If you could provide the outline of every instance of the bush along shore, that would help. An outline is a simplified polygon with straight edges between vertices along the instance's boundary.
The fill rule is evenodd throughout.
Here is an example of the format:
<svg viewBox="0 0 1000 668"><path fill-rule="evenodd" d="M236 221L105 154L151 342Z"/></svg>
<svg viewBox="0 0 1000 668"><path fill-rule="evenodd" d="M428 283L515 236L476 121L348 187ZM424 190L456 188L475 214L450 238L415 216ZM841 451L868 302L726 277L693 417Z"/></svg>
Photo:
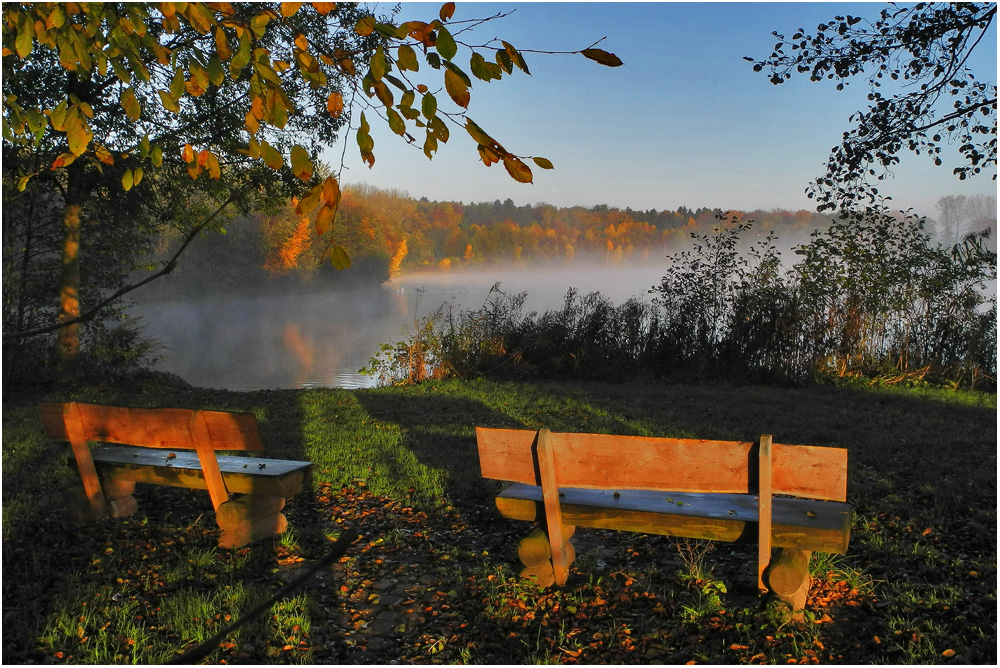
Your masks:
<svg viewBox="0 0 1000 668"><path fill-rule="evenodd" d="M789 387L744 385L450 380L368 390L305 390L238 393L195 389L154 373L118 386L5 397L3 408L3 662L18 663L156 663L169 660L215 634L322 558L348 526L360 533L345 557L224 640L206 660L215 663L924 663L996 663L996 394L862 385ZM577 556L565 588L540 589L517 578L516 543L530 527L500 518L492 503L498 483L481 479L474 433L475 425L749 441L769 432L780 442L846 447L849 451L848 499L856 509L849 552L843 557L815 556L810 568L815 579L802 625L786 621L777 605L760 600L753 589L755 547L585 529L576 533ZM313 487L288 504L288 533L238 550L219 550L214 516L206 493L139 485L139 512L128 519L73 525L60 491L79 482L62 445L44 440L35 405L41 399L249 411L257 415L267 456L314 461Z"/></svg>

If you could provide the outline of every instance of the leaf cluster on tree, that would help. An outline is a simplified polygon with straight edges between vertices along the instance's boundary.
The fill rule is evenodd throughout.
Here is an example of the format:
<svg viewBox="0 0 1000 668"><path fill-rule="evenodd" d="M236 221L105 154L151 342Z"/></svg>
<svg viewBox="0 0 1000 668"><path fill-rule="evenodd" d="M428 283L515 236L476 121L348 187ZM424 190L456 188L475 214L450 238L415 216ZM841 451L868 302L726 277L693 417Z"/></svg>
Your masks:
<svg viewBox="0 0 1000 668"><path fill-rule="evenodd" d="M317 153L351 127L363 159L371 166L375 159L370 123L378 119L406 141L419 144L429 158L449 139L451 126L468 131L486 165L501 163L515 180L528 183L534 178L526 160L546 169L553 166L546 158L514 154L467 116L473 84L529 71L523 53L503 39L470 45L464 38L472 29L492 19L454 21L455 3L445 3L431 20L398 22L349 3L39 3L5 3L2 9L4 198L39 198L61 212L61 264L57 323L4 335L10 340L57 330L59 358L69 364L79 357L79 326L133 286L120 285L108 296L105 287L84 282L94 259L85 252L104 243L94 228L113 225L172 226L185 231L183 248L230 206L241 213L273 209L297 195L296 214L311 216L314 232L322 237L332 228L341 196L336 174L318 174ZM609 67L622 64L614 55L593 47L572 52ZM331 241L326 256L339 268L350 263L344 248ZM176 258L171 258L150 280L173 270Z"/></svg>

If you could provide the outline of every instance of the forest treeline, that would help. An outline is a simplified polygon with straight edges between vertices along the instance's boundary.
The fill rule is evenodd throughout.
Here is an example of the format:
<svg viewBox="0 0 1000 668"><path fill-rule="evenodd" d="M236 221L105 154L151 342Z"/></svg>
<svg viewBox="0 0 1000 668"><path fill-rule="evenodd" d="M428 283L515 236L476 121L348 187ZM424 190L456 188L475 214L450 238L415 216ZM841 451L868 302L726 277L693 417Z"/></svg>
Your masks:
<svg viewBox="0 0 1000 668"><path fill-rule="evenodd" d="M204 292L206 284L218 291L311 286L321 288L381 283L401 273L457 270L491 265L516 266L565 266L582 261L610 265L657 261L689 242L692 233L707 233L717 221L721 209L633 210L600 205L592 207L559 207L543 204L517 206L512 200L464 204L417 199L404 192L357 185L344 190L332 238L316 236L309 220L295 214L292 204L273 215L258 214L236 218L222 226L223 234L208 232L188 248L172 275L150 287L155 296L177 296L193 291ZM813 230L829 227L833 216L805 211L749 211L738 215L757 221L755 228L761 235L776 231L784 242L793 243L806 239ZM150 265L171 255L183 237L178 230L163 233ZM336 245L346 250L352 266L347 270L336 270L330 257Z"/></svg>

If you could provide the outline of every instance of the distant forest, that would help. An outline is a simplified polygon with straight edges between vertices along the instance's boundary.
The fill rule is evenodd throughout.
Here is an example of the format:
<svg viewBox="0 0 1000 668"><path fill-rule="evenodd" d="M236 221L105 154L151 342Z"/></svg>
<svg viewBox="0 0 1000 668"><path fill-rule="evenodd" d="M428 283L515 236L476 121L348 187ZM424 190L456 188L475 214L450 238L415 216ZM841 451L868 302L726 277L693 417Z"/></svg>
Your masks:
<svg viewBox="0 0 1000 668"><path fill-rule="evenodd" d="M380 284L401 273L462 270L486 266L565 266L584 261L608 266L659 261L688 243L692 232L705 233L715 225L722 209L626 210L606 206L562 208L546 204L517 206L510 200L467 204L416 199L405 193L362 185L345 188L332 237L350 255L351 269L335 270L330 260L330 238L316 236L310 220L295 215L292 205L272 215L259 214L237 217L199 238L186 250L173 274L151 284L147 297L169 297L204 291L207 285L220 292L314 287L319 288ZM813 230L828 228L833 217L805 210L745 211L737 215L755 221L754 232L763 235L772 230L785 245L804 241ZM180 231L165 233L149 266L170 256L181 241Z"/></svg>

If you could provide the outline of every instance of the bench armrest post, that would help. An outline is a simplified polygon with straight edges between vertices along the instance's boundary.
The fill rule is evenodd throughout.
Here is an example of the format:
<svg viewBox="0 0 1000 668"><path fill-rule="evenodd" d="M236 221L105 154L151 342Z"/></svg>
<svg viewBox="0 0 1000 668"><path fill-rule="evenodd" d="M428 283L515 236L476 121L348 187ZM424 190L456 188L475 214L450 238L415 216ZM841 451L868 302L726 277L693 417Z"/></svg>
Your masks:
<svg viewBox="0 0 1000 668"><path fill-rule="evenodd" d="M759 530L758 543L758 590L767 591L763 576L771 558L772 499L772 435L762 435L760 439L758 492L759 496L758 513L758 526Z"/></svg>
<svg viewBox="0 0 1000 668"><path fill-rule="evenodd" d="M190 430L204 477L207 489L210 495L214 510L218 512L220 506L229 500L229 494L222 476L206 421L202 411L193 411L190 421Z"/></svg>
<svg viewBox="0 0 1000 668"><path fill-rule="evenodd" d="M568 578L569 556L567 550L560 503L554 451L549 429L540 429L537 436L537 452L548 534L551 551L555 583L561 586L565 584Z"/></svg>
<svg viewBox="0 0 1000 668"><path fill-rule="evenodd" d="M101 519L107 516L107 506L91 452L89 448L82 416L76 403L68 403L63 405L63 419L67 436L80 474L93 519Z"/></svg>

